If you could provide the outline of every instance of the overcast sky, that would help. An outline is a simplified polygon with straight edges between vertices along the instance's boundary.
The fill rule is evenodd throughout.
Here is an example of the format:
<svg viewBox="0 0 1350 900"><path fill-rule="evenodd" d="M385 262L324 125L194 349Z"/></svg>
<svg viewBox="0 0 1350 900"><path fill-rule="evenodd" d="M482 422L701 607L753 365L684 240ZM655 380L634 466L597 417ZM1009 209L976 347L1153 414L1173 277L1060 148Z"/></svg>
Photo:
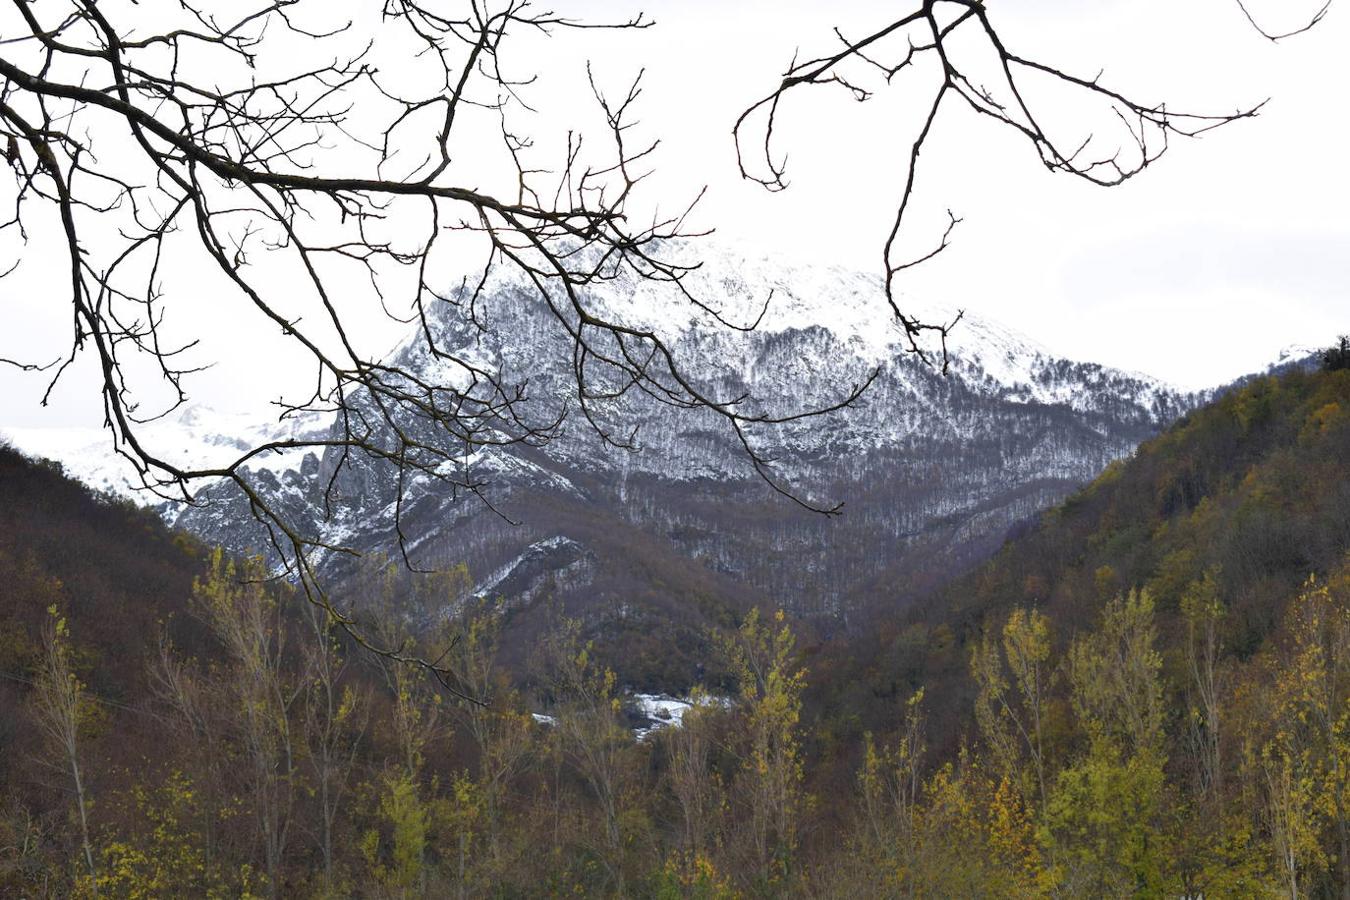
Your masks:
<svg viewBox="0 0 1350 900"><path fill-rule="evenodd" d="M953 105L920 163L920 204L964 217L949 251L909 275L901 290L962 305L1014 325L1059 353L1146 372L1185 386L1209 386L1262 365L1288 344L1319 344L1350 327L1350 130L1341 93L1350 80L1350 10L1335 8L1315 31L1274 46L1249 30L1232 0L1094 0L994 0L990 13L1015 51L1089 76L1104 68L1103 82L1144 99L1167 98L1173 108L1223 112L1272 98L1261 116L1176 146L1155 167L1121 188L1103 189L1043 169L1028 144ZM836 23L855 33L896 4L740 3L682 3L662 20L674 37L663 45L652 33L652 107L676 109L682 118L678 159L705 158L700 170L722 174L708 211L724 233L766 242L799 256L879 269L881 248L904 174L896 133L898 97L883 94L862 105L834 96L802 116L806 125L789 134L792 186L772 196L733 179L726 124L765 83L764 69L779 71L798 42L806 49L825 46L823 30ZM1309 4L1292 1L1253 5L1284 25Z"/></svg>
<svg viewBox="0 0 1350 900"><path fill-rule="evenodd" d="M919 204L925 216L951 210L965 219L947 253L907 275L901 294L950 302L1010 324L1060 354L1145 372L1188 388L1213 385L1268 363L1287 345L1315 346L1350 328L1350 171L1344 160L1350 137L1342 92L1350 80L1350 12L1338 2L1316 30L1274 46L1251 31L1232 0L992 0L989 13L1013 51L1091 77L1143 100L1169 100L1169 108L1222 113L1272 98L1262 115L1175 147L1158 165L1124 187L1106 190L1043 169L1030 145L953 104L944 115L921 162ZM589 58L602 80L615 84L645 66L642 130L663 140L651 188L675 204L708 185L698 221L728 239L804 260L880 271L881 250L904 176L902 137L921 89L903 83L862 105L823 91L788 111L782 136L790 154L790 190L775 195L738 179L730 133L736 114L773 87L797 47L809 54L830 47L830 26L861 34L901 7L895 3L770 0L575 0L554 5L563 12L601 19L646 10L659 24L646 32L563 35L531 53L545 71L570 73L543 84L539 134L564 127L572 112L568 95ZM0 354L49 358L60 352L70 311L34 284L0 283ZM77 370L48 410L36 409L42 381L0 368L0 426L87 423L95 407L88 370ZM196 380L197 398L225 408L268 385L267 365L236 357ZM1290 23L1308 3L1256 1L1275 27Z"/></svg>

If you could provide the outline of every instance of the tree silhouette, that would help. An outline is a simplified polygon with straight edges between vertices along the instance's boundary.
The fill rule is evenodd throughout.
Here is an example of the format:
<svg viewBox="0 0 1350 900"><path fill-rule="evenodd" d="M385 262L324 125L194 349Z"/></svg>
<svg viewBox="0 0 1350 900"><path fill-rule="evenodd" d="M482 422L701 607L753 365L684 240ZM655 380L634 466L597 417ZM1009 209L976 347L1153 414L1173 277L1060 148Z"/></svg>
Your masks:
<svg viewBox="0 0 1350 900"><path fill-rule="evenodd" d="M755 327L725 318L713 298L694 296L682 282L696 261L681 254L689 203L664 216L639 201L656 143L637 139L634 114L641 76L616 94L588 78L601 140L571 132L560 156L548 163L516 122L533 110L531 59L515 53L519 38L597 28L622 33L651 26L646 17L587 23L540 9L531 0L385 1L346 12L313 0L182 0L174 4L10 0L0 15L0 131L13 180L1 232L62 248L61 256L16 253L0 272L38 269L71 310L70 353L54 363L3 360L60 379L81 352L96 359L104 416L115 447L159 496L191 502L197 485L226 479L243 493L291 576L353 636L387 656L403 657L400 647L373 646L319 584L314 552L351 553L296 526L248 477L248 468L271 453L310 450L329 455L329 483L357 456L398 470L397 533L407 486L425 478L481 498L483 485L463 462L485 446L548 444L573 407L604 442L632 449L636 437L596 412L628 394L642 394L678 409L711 412L770 486L808 509L831 515L840 507L804 499L775 479L770 452L756 445L754 430L854 404L877 374L867 371L823 408L766 411L764 404L713 390L652 328L625 323L593 302L589 287L629 278L664 284L674 298L734 329ZM1107 186L1122 183L1154 162L1177 136L1192 136L1255 113L1258 107L1217 115L1175 113L1019 55L1004 45L985 5L977 0L920 0L912 12L860 40L843 37L840 50L790 67L781 84L735 124L742 171L773 190L787 186L773 142L774 122L787 95L806 85L839 85L861 100L871 95L853 68L888 83L926 59L936 62L936 87L918 136L905 150L909 175L887 248L886 284L896 318L921 356L925 331L945 338L953 323L924 323L905 313L893 291L895 276L945 247L957 220L953 215L937 249L916 259L894 259L895 242L911 200L919 155L945 103L960 103L1025 136L1046 166ZM246 449L227 465L199 469L180 465L144 440L144 426L186 402L201 331L182 327L177 310L210 283L212 306L231 319L249 316L277 331L313 366L312 388L302 400L278 402L281 419L312 411L330 412L335 425L323 436L274 440ZM574 396L551 405L481 359L451 349L433 323L432 309L470 328L491 329L482 307L490 273L506 271L568 337ZM1025 82L1053 80L1104 106L1119 120L1120 138L1068 141L1042 120ZM380 311L417 327L426 368L392 362L364 347L358 309ZM961 62L954 38L972 30L997 55L1000 84L983 88ZM480 277L448 285L446 273L474 253ZM756 163L745 148L755 128L763 144Z"/></svg>
<svg viewBox="0 0 1350 900"><path fill-rule="evenodd" d="M775 130L790 100L808 87L833 88L862 103L888 87L918 88L924 101L914 137L896 148L905 164L905 181L883 252L886 295L896 320L909 336L911 352L927 357L921 338L937 336L946 362L946 338L956 323L923 322L906 312L896 290L896 276L944 251L961 219L949 211L945 228L928 251L906 256L901 246L902 230L912 210L921 153L939 126L940 111L960 106L1015 132L1031 144L1046 169L1075 176L1097 186L1115 187L1139 175L1167 152L1176 138L1193 138L1230 123L1258 115L1265 101L1227 113L1176 112L1164 101L1143 101L1103 82L1100 74L1075 74L1052 63L1023 56L1005 42L995 23L998 13L981 0L920 0L902 7L909 11L859 35L835 27L832 48L805 60L794 57L776 88L744 110L733 129L741 174L774 192L788 188L786 154L776 146ZM1235 0L1242 14L1263 37L1276 42L1314 28L1330 10L1329 0L1297 28L1277 33L1262 26L1245 0Z"/></svg>
<svg viewBox="0 0 1350 900"><path fill-rule="evenodd" d="M1350 336L1341 335L1335 345L1323 351L1321 355L1322 361L1322 368L1326 371L1340 371L1350 369Z"/></svg>

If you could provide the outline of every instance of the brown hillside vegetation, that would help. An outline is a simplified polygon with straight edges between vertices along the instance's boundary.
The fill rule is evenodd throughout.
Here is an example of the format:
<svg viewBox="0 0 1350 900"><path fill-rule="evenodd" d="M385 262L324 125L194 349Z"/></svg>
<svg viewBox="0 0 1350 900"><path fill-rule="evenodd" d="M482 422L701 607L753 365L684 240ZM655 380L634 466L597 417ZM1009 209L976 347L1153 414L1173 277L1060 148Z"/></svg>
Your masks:
<svg viewBox="0 0 1350 900"><path fill-rule="evenodd" d="M946 764L993 789L1007 776L1028 820L1028 844L1059 887L1082 895L1331 896L1350 885L1350 849L1341 761L1350 732L1346 677L1350 646L1350 371L1325 371L1259 379L1183 420L1011 541L995 558L904 615L880 622L872 634L843 648L823 647L812 662L811 731L818 736L823 776L838 790L866 758L856 745L867 730L902 737L908 698L923 689L929 746L926 772ZM1149 725L1148 754L1136 738L1100 719L1105 710L1128 716L1131 729ZM1063 821L1073 796L1091 821ZM1133 820L1112 821L1107 813L1134 806ZM1315 717L1323 726L1315 739L1306 726Z"/></svg>
<svg viewBox="0 0 1350 900"><path fill-rule="evenodd" d="M1187 418L1010 542L994 559L902 616L880 617L866 636L800 649L790 621L765 611L708 635L709 671L724 672L733 703L697 702L681 726L634 739L620 682L572 621L550 617L525 670L498 661L502 606L474 604L426 635L418 623L443 620L446 598L462 594L462 570L412 581L371 570L368 632L448 663L464 689L487 705L457 702L420 669L405 669L349 648L319 615L248 561L228 561L168 532L147 514L92 497L54 471L0 450L1 582L0 893L19 896L724 897L1336 896L1350 883L1350 371L1260 379Z"/></svg>

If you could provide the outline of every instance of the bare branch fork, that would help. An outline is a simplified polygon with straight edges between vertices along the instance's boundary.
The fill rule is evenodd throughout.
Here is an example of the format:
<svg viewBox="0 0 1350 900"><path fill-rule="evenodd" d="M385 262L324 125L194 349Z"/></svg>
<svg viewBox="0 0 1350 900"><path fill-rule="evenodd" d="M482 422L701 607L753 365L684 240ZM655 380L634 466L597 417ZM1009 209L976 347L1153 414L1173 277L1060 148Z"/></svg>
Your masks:
<svg viewBox="0 0 1350 900"><path fill-rule="evenodd" d="M944 372L948 364L947 339L955 323L929 323L907 314L897 297L896 276L945 250L960 219L949 212L946 228L934 249L914 257L901 256L902 228L911 210L921 152L932 137L940 110L954 103L1015 131L1033 146L1042 164L1052 172L1066 173L1102 187L1119 186L1152 165L1170 148L1172 137L1190 138L1259 113L1265 101L1223 115L1174 112L1163 102L1141 102L1091 79L1016 54L1005 45L983 0L916 0L912 11L857 39L835 28L836 50L804 61L794 58L777 87L745 110L732 128L741 175L775 192L787 188L786 155L777 150L775 134L787 97L809 86L843 89L856 101L868 101L879 88L904 80L923 83L926 99L916 135L899 149L906 162L903 186L883 253L886 292L895 320L908 337L908 350L926 361L931 357L923 339L937 338ZM1045 94L1058 90L1102 111L1115 128L1103 138L1090 132L1073 136L1045 110ZM1312 29L1329 12L1329 0L1301 28L1277 34L1260 27L1244 0L1235 0L1246 18L1266 38L1276 41ZM985 74L992 84L985 86L976 73Z"/></svg>
<svg viewBox="0 0 1350 900"><path fill-rule="evenodd" d="M117 448L155 495L192 503L194 486L222 479L237 485L291 577L359 643L388 658L425 666L452 689L441 666L405 647L378 647L320 584L316 556L355 553L295 527L254 484L246 467L273 453L314 450L333 462L323 500L331 507L337 475L359 458L398 469L395 531L404 560L412 567L402 526L405 490L420 477L488 502L465 460L480 448L517 444L540 446L557 437L567 406L539 408L522 385L449 346L434 310L483 329L490 273L513 270L570 340L575 405L602 441L633 448L637 434L608 425L603 412L630 392L719 416L756 471L775 489L809 509L830 514L776 480L770 457L754 445L754 430L854 404L876 372L826 408L773 414L738 397L717 397L656 332L619 321L591 301L587 288L625 276L665 283L673 295L733 328L715 306L683 287L692 264L672 259L689 214L645 219L633 204L656 144L635 141L631 112L641 92L640 77L616 100L587 72L606 138L596 151L571 135L561 165L545 166L515 123L532 112L526 94L534 76L516 74L508 37L597 27L627 30L649 27L645 17L595 26L536 9L530 0L466 0L454 6L417 0L386 0L365 24L337 20L324 0L189 0L152 6L108 0L0 1L0 145L15 180L0 233L21 244L36 238L64 249L63 266L42 273L71 303L72 346L52 372L48 393L82 351L97 359L105 419ZM314 365L315 381L303 401L277 401L281 419L325 410L337 423L326 436L270 441L215 469L177 466L145 443L143 426L184 404L199 336L169 318L174 302L198 292L207 269L226 289L211 302L232 316L261 316ZM347 308L361 285L385 315L417 325L421 353L436 363L437 376L365 351ZM470 185L458 157L498 139L507 188L499 193ZM468 247L482 254L481 278L447 292L442 271ZM413 87L379 66L380 41L394 42L421 75ZM281 260L293 280L279 285L262 261ZM301 291L312 301L307 316L296 316L288 302ZM1 279L36 263L18 254ZM184 259L196 274L183 282ZM483 141L482 122L497 133Z"/></svg>
<svg viewBox="0 0 1350 900"><path fill-rule="evenodd" d="M1318 10L1301 24L1285 31L1272 31L1260 24L1257 17L1250 11L1248 4L1245 0L1234 0L1249 23L1261 36L1272 42L1277 42L1309 31L1321 22L1330 10L1334 0L1326 0Z"/></svg>
<svg viewBox="0 0 1350 900"><path fill-rule="evenodd" d="M830 515L840 507L813 504L776 479L771 455L755 446L755 430L853 405L877 376L875 369L824 409L770 413L747 397L715 395L660 336L597 307L588 289L619 277L650 280L730 328L748 329L684 287L693 264L674 257L689 214L644 216L636 200L656 145L635 140L632 112L641 92L640 77L622 95L608 95L589 79L602 121L600 150L570 132L561 161L547 166L518 122L529 115L533 75L517 73L514 38L601 26L621 31L649 27L644 17L595 26L536 9L530 0L400 0L358 6L373 22L336 21L326 0L190 0L152 5L123 0L0 0L0 148L13 176L0 233L20 246L37 237L40 251L0 262L0 280L36 267L71 303L71 349L55 367L0 359L6 366L51 370L48 394L82 351L97 360L105 418L117 448L155 495L191 502L194 484L223 479L239 487L291 577L356 640L384 656L444 671L406 647L376 647L319 584L315 555L354 553L297 529L252 483L246 467L271 453L315 450L332 462L324 500L331 507L338 474L358 459L397 468L396 534L404 560L412 565L401 524L405 488L424 477L488 502L466 462L481 447L549 443L562 428L567 406L538 409L525 387L451 346L437 327L437 309L481 329L490 278L504 271L528 288L569 342L574 405L599 438L616 447L635 447L635 431L609 425L605 413L628 394L717 416L770 486L808 509ZM927 324L903 313L893 287L900 272L943 251L960 220L952 213L934 250L903 260L897 245L914 190L918 157L949 99L1020 133L1047 167L1103 185L1120 184L1159 158L1175 136L1193 136L1257 112L1258 106L1226 115L1191 115L1132 100L1097 83L1017 55L1005 47L978 0L916 0L918 8L875 32L816 59L793 64L779 86L742 116L735 128L741 171L773 190L786 187L785 167L772 142L783 97L804 85L834 85L865 101L865 78L910 79L924 64L936 74L919 132L907 148L908 173L885 251L887 297L913 352L927 358L920 339L938 336L944 365L951 323ZM317 410L333 414L336 424L325 437L272 440L215 469L172 464L143 442L143 426L187 401L185 379L200 368L200 338L168 315L178 300L201 291L207 274L226 287L210 300L229 317L260 316L314 366L314 383L303 400L277 401L282 419ZM361 287L384 314L417 326L421 349L441 370L434 376L365 350L348 310ZM1037 115L1036 85L1055 84L1109 109L1121 132L1117 141L1062 136ZM485 176L462 161L487 118L500 151L501 191L477 186ZM482 252L480 277L447 292L443 263L460 259L466 246ZM984 86L954 42L969 33L993 53L992 87ZM421 75L412 87L379 65L386 41ZM262 262L286 266L293 280L280 284ZM302 317L289 301L303 292L311 307ZM52 243L63 250L59 267L48 263Z"/></svg>

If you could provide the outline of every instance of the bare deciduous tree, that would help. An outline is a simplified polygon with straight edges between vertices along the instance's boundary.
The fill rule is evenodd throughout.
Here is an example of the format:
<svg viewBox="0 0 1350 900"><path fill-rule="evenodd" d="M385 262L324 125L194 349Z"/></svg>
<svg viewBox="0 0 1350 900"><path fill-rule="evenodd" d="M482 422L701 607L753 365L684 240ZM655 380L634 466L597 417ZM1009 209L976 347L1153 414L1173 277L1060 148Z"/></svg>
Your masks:
<svg viewBox="0 0 1350 900"><path fill-rule="evenodd" d="M505 605L488 601L467 603L449 653L449 664L458 684L471 696L485 700L485 704L465 704L464 717L477 752L478 787L481 792L488 861L494 869L505 866L501 845L503 828L502 815L512 784L529 762L534 725L519 696L511 687L505 671L497 659Z"/></svg>
<svg viewBox="0 0 1350 900"><path fill-rule="evenodd" d="M329 614L321 607L310 605L306 610L311 631L303 651L305 676L307 683L304 713L304 731L319 813L316 839L321 852L325 886L334 887L334 827L344 804L368 719L369 696L346 682L347 663L334 636Z"/></svg>
<svg viewBox="0 0 1350 900"><path fill-rule="evenodd" d="M106 424L149 490L188 502L201 483L226 479L242 491L291 575L355 640L391 658L429 664L374 642L325 592L314 569L313 550L351 554L296 525L250 480L247 467L270 453L311 450L333 454L332 478L357 457L398 469L397 534L405 487L422 477L480 497L482 484L462 462L483 446L546 443L557 435L567 405L530 403L526 386L447 345L433 325L435 307L474 327L490 328L480 306L490 270L512 270L568 341L576 410L604 441L630 449L637 439L596 412L627 394L715 414L769 485L812 511L836 514L840 506L810 502L775 480L770 453L756 445L754 430L853 404L877 374L865 372L822 409L774 410L743 395L719 395L650 327L626 323L594 302L587 288L622 277L665 282L673 297L733 328L748 329L682 286L692 261L674 258L671 239L691 236L686 205L668 216L638 199L656 147L633 130L641 77L614 95L586 70L602 142L572 132L551 161L520 124L532 113L533 66L511 50L519 40L589 28L629 31L651 25L643 16L609 23L580 22L536 7L531 0L467 0L451 5L401 0L343 8L318 0L182 0L174 4L78 0L11 0L0 8L0 142L13 176L0 233L38 242L43 251L0 262L5 276L33 266L57 276L72 317L71 352L55 362L4 360L23 369L50 371L53 385L82 352L96 360ZM945 247L958 219L952 215L936 250L901 260L898 238L912 200L918 159L944 105L957 102L1025 136L1046 166L1104 185L1119 184L1157 160L1176 136L1192 136L1255 113L1259 106L1219 115L1181 114L1025 57L1005 46L981 0L917 0L914 11L859 39L838 32L840 50L790 67L781 83L735 125L742 171L774 190L786 186L784 168L771 142L784 98L805 85L836 85L865 100L867 74L888 84L925 64L935 74L931 102L907 151L907 178L886 251L886 283L896 319L920 354L924 335L945 339L953 323L924 323L905 313L894 295L895 276ZM315 372L307 396L278 401L280 417L328 411L338 424L324 436L267 441L219 467L188 468L145 440L144 425L186 401L202 332L181 324L182 299L205 292L221 317L249 317L278 331ZM415 324L436 377L383 357L363 344L360 317L373 311ZM1115 137L1079 137L1040 114L1033 81L1051 82L1098 106L1117 127ZM482 276L453 286L447 275L475 252ZM982 70L957 43L969 32L994 60ZM757 129L758 164L746 149ZM54 267L45 252L62 250Z"/></svg>
<svg viewBox="0 0 1350 900"><path fill-rule="evenodd" d="M683 828L681 848L691 861L706 852L714 827L713 822L722 786L711 766L714 734L713 728L720 706L700 688L694 688L690 704L677 727L665 729L669 759L668 779L671 791L679 805Z"/></svg>
<svg viewBox="0 0 1350 900"><path fill-rule="evenodd" d="M5 275L27 264L58 272L73 324L71 352L53 368L53 385L82 351L97 359L105 419L117 450L134 464L146 487L164 496L190 501L195 485L224 478L238 486L294 576L358 641L370 642L319 586L309 553L323 544L283 516L249 479L245 467L270 453L310 449L338 454L337 471L357 455L399 468L401 489L416 474L477 495L482 485L459 461L483 446L545 443L555 436L567 408L527 405L527 387L444 345L432 325L431 307L444 307L475 327L487 328L479 305L489 270L513 269L569 339L576 390L572 402L605 442L631 448L635 437L604 423L593 408L638 392L677 407L711 409L729 427L760 474L781 491L749 430L800 415L749 411L742 396L715 396L652 329L615 320L588 300L586 287L622 277L666 282L679 298L720 319L721 313L680 286L689 266L668 259L662 241L689 235L683 213L643 215L635 202L655 144L637 141L632 118L641 78L612 98L586 70L606 141L599 148L572 132L551 164L512 123L529 114L532 71L508 54L514 38L587 28L642 29L646 18L591 25L536 8L530 0L467 0L451 9L418 0L388 0L344 12L320 1L263 0L243 5L209 0L154 5L68 0L40 5L14 0L0 14L0 126L14 180L2 231L65 249L59 266L18 254ZM223 316L251 315L281 332L314 367L313 391L298 402L279 401L281 418L312 410L334 412L339 426L321 438L272 441L249 449L227 465L206 469L181 466L143 439L144 425L186 401L199 336L174 318L177 305L206 285ZM415 323L439 373L434 382L361 346L359 305ZM466 253L478 253L483 277L454 288L444 280ZM457 156L490 144L497 156L468 171ZM400 77L377 64L391 55L415 77ZM495 179L497 195L469 186ZM866 379L838 404L855 401ZM309 316L294 311L303 295Z"/></svg>
<svg viewBox="0 0 1350 900"><path fill-rule="evenodd" d="M565 619L549 640L545 652L557 702L555 735L560 747L591 792L600 812L604 833L589 838L595 841L595 851L607 871L608 881L618 896L626 896L624 809L633 776L624 750L632 740L621 721L615 672L597 661L592 644L580 641L580 622Z"/></svg>
<svg viewBox="0 0 1350 900"><path fill-rule="evenodd" d="M277 600L264 589L262 563L247 559L238 569L217 550L212 558L209 576L194 585L193 607L223 646L230 665L217 674L227 678L226 694L232 706L233 722L245 763L243 778L252 802L272 896L278 896L281 889L280 875L294 819L294 809L300 792L298 714L297 710L305 686L286 670L286 629Z"/></svg>
<svg viewBox="0 0 1350 900"><path fill-rule="evenodd" d="M794 58L774 89L743 112L733 128L741 174L775 192L788 188L786 156L775 144L775 130L789 98L809 86L841 89L855 101L867 101L883 87L920 84L923 101L914 135L897 147L904 159L903 186L883 254L886 295L897 323L907 332L910 351L927 359L923 337L937 337L945 369L947 336L956 323L924 322L904 311L896 290L896 276L945 250L960 219L949 211L945 228L931 249L907 255L902 242L903 226L912 216L920 155L937 128L941 110L961 106L1019 134L1032 145L1044 167L1106 187L1119 185L1144 171L1169 149L1174 138L1191 138L1258 113L1265 102L1221 114L1178 112L1163 101L1142 101L1103 83L1100 75L1078 75L1052 64L1023 56L1005 43L984 0L916 0L906 13L860 35L835 28L835 49L804 60ZM1242 13L1265 38L1275 41L1312 29L1330 9L1330 0L1299 27L1283 32L1267 31L1243 0L1235 0Z"/></svg>
<svg viewBox="0 0 1350 900"><path fill-rule="evenodd" d="M86 782L81 763L81 730L88 711L89 702L82 683L74 672L70 656L69 635L65 618L53 605L43 629L44 652L40 672L34 684L34 703L40 727L60 756L60 764L69 776L78 818L83 861L88 871L90 889L97 898L97 873L92 847L88 817L89 801Z"/></svg>

